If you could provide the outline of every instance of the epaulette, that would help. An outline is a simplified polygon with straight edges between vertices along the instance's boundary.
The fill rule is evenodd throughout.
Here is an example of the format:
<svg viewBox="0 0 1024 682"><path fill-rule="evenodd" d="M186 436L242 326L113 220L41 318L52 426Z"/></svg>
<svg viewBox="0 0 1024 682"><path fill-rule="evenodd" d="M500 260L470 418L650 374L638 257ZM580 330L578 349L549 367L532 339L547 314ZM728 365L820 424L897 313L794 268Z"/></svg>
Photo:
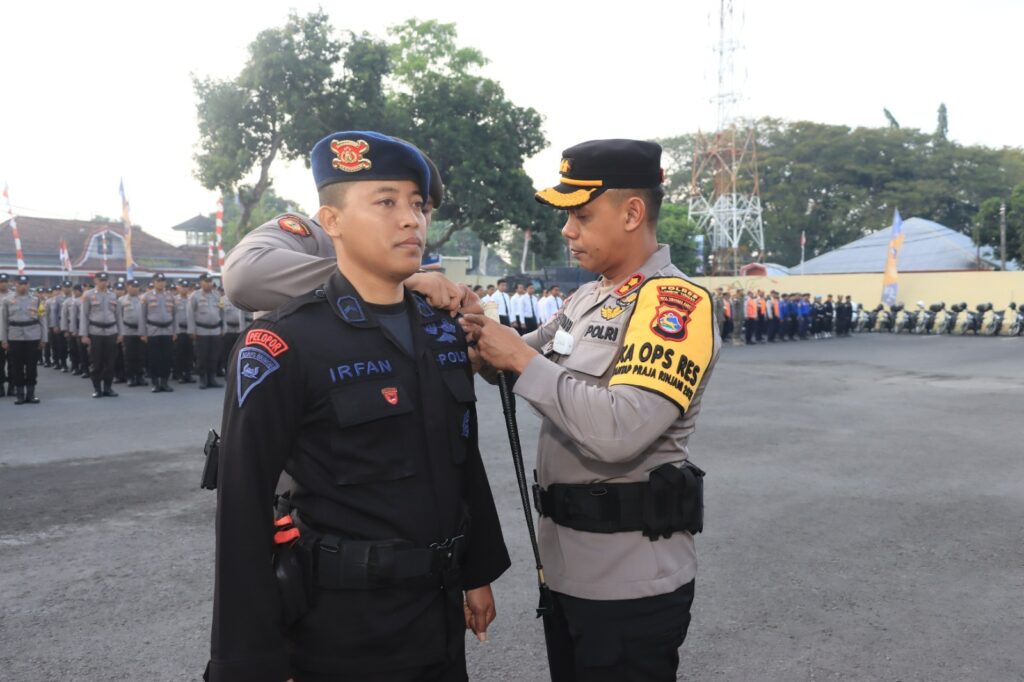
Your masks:
<svg viewBox="0 0 1024 682"><path fill-rule="evenodd" d="M326 301L326 293L324 287L319 287L314 290L290 300L269 313L261 319L276 322L290 316L306 306L318 303L322 303Z"/></svg>

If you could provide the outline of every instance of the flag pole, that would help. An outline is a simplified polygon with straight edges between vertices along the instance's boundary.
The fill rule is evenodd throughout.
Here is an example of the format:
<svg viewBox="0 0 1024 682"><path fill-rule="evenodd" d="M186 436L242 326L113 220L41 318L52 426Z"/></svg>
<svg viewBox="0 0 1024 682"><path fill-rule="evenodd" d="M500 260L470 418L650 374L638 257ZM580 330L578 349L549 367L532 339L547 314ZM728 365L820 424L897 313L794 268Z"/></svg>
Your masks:
<svg viewBox="0 0 1024 682"><path fill-rule="evenodd" d="M225 257L222 238L223 230L223 198L219 196L217 203L216 234L216 246L218 262L218 266L217 273L223 272Z"/></svg>
<svg viewBox="0 0 1024 682"><path fill-rule="evenodd" d="M8 185L5 183L3 192L3 196L6 202L8 215L15 244L17 266L19 275L25 275L25 267L22 246L17 226L16 218L13 213L12 206L10 201Z"/></svg>

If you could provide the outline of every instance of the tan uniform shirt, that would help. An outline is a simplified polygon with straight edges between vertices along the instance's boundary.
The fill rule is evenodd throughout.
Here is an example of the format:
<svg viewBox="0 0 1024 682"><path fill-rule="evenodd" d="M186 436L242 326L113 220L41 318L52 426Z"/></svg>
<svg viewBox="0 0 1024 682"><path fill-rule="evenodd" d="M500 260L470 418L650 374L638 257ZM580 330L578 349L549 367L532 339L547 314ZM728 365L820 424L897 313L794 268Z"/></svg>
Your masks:
<svg viewBox="0 0 1024 682"><path fill-rule="evenodd" d="M186 319L188 333L200 336L219 336L222 332L223 321L219 294L214 291L206 292L199 290L190 294L186 307Z"/></svg>
<svg viewBox="0 0 1024 682"><path fill-rule="evenodd" d="M690 281L671 264L668 246L661 246L627 282L602 287L600 282L585 283L549 322L523 339L545 355L533 359L515 384L515 393L529 401L543 417L536 460L541 487L557 483L646 482L650 471L665 463L678 463L688 458L687 438L693 433L703 392L720 349L710 293ZM539 522L539 542L546 578L552 589L576 597L600 600L632 599L657 595L675 590L696 577L696 559L692 535L677 532L668 539L650 540L639 531L607 534L586 533L559 526L546 517ZM553 344L559 329L573 339L569 353L557 353Z"/></svg>
<svg viewBox="0 0 1024 682"><path fill-rule="evenodd" d="M78 336L78 320L77 316L78 308L77 303L78 299L72 295L66 298L61 307L60 328L62 332L67 332L74 336Z"/></svg>
<svg viewBox="0 0 1024 682"><path fill-rule="evenodd" d="M121 335L123 331L121 325L121 321L116 294L108 289L105 293L97 289L93 289L83 296L80 315L79 332L81 336L102 336Z"/></svg>
<svg viewBox="0 0 1024 682"><path fill-rule="evenodd" d="M46 342L48 338L48 330L45 324L45 315L40 315L39 310L44 301L37 295L28 293L20 296L16 294L3 298L0 304L0 338L3 342L22 341L41 341Z"/></svg>
<svg viewBox="0 0 1024 682"><path fill-rule="evenodd" d="M329 236L313 219L295 214L273 218L248 234L227 254L222 274L222 278L226 294L236 306L247 311L272 311L296 296L310 291L324 283L337 268L334 246Z"/></svg>
<svg viewBox="0 0 1024 682"><path fill-rule="evenodd" d="M176 303L177 295L171 291L158 292L154 290L142 294L140 310L141 315L140 330L140 335L147 336L172 336L178 333L176 314Z"/></svg>
<svg viewBox="0 0 1024 682"><path fill-rule="evenodd" d="M182 297L176 293L174 298L175 312L175 333L184 334L188 333L188 297Z"/></svg>
<svg viewBox="0 0 1024 682"><path fill-rule="evenodd" d="M247 327L246 312L239 308L226 295L221 298L221 305L223 312L223 334L237 334Z"/></svg>
<svg viewBox="0 0 1024 682"><path fill-rule="evenodd" d="M124 336L141 336L140 328L141 316L141 297L128 294L124 294L118 300Z"/></svg>

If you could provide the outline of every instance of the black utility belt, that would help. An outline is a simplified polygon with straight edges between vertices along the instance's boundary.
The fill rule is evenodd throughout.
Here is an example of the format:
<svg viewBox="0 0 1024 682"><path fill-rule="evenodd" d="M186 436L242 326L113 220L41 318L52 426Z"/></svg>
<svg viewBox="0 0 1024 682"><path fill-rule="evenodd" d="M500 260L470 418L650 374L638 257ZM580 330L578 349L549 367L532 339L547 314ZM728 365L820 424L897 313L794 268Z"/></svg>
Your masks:
<svg viewBox="0 0 1024 682"><path fill-rule="evenodd" d="M359 541L342 539L334 535L321 533L309 527L299 519L297 510L292 509L289 514L293 527L299 530L299 539L295 546L311 555L313 580L317 587L330 590L367 590L399 586L425 589L452 588L459 584L461 566L466 547L465 535L461 534L424 548L405 540ZM289 517L284 517L276 523L277 533L286 532L290 526L281 524Z"/></svg>
<svg viewBox="0 0 1024 682"><path fill-rule="evenodd" d="M186 330L187 330L187 324L179 324L179 329Z"/></svg>
<svg viewBox="0 0 1024 682"><path fill-rule="evenodd" d="M237 329L240 325L236 323L232 323L228 322L227 324L226 322L226 326L230 328L233 328Z"/></svg>
<svg viewBox="0 0 1024 682"><path fill-rule="evenodd" d="M38 320L20 321L8 320L8 325L16 327L26 327L37 326L40 324L40 320L36 319Z"/></svg>
<svg viewBox="0 0 1024 682"><path fill-rule="evenodd" d="M103 329L110 328L116 326L116 322L97 322L89 320L88 325Z"/></svg>
<svg viewBox="0 0 1024 682"><path fill-rule="evenodd" d="M222 324L208 324L197 322L194 323L198 327L206 329L220 329Z"/></svg>
<svg viewBox="0 0 1024 682"><path fill-rule="evenodd" d="M586 532L609 533L642 531L644 535L652 540L669 537L675 532L700 533L703 527L703 471L687 460L679 467L667 463L653 470L648 481L639 483L573 484L553 484L546 489L533 485L534 506L540 515L550 518L558 525Z"/></svg>
<svg viewBox="0 0 1024 682"><path fill-rule="evenodd" d="M149 320L146 325L150 326L163 329L169 328L173 325L173 321L163 322L157 322Z"/></svg>

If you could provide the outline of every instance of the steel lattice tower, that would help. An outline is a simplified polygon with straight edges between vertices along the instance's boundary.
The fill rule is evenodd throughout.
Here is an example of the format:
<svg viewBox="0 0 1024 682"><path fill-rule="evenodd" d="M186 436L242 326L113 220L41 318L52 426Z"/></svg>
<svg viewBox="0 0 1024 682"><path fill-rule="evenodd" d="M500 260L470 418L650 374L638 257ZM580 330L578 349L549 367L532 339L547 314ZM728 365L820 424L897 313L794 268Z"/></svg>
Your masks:
<svg viewBox="0 0 1024 682"><path fill-rule="evenodd" d="M733 0L719 0L719 40L715 50L718 64L717 93L711 100L716 104L717 132L713 135L698 134L695 144L689 200L689 214L710 240L711 274L726 272L739 273L741 247L748 246L757 251L758 259L763 261L765 251L756 152L756 137L752 127L739 132L733 109L739 98L735 85L735 65L734 54L739 45L734 36Z"/></svg>

